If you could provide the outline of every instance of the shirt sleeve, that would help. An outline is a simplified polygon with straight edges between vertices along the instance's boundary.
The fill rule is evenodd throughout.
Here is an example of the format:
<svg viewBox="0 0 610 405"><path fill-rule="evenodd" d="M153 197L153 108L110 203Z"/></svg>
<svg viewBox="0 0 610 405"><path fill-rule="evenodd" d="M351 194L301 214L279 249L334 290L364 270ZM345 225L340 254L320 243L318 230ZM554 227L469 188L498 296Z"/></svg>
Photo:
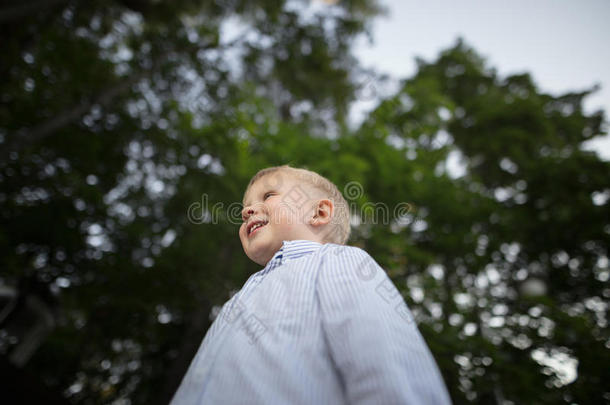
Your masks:
<svg viewBox="0 0 610 405"><path fill-rule="evenodd" d="M345 389L348 404L451 404L450 399L438 368L427 346L417 328L403 298L385 272L365 251L354 247L332 246L321 259L316 289L316 294L320 307L322 324L331 357L337 369Z"/></svg>

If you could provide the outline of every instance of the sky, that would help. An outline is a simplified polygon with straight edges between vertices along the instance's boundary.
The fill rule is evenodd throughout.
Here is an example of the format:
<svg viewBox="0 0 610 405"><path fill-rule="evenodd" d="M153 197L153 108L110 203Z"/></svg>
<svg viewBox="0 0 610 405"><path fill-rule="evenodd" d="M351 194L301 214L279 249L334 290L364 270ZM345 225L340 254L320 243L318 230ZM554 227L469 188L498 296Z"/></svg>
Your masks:
<svg viewBox="0 0 610 405"><path fill-rule="evenodd" d="M579 2L570 0L379 0L388 11L386 16L377 17L372 26L373 44L363 37L356 42L354 53L363 66L397 79L408 77L415 73L415 58L419 57L432 62L440 51L454 45L459 36L487 60L488 66L496 68L501 77L509 74L529 72L540 90L555 95L571 91L582 91L598 84L602 88L585 102L585 111L591 112L603 109L606 113L606 122L610 111L610 55L608 43L610 39L610 0L587 0ZM591 142L587 147L597 151L602 158L610 161L610 135ZM353 114L361 116L367 107L355 106Z"/></svg>

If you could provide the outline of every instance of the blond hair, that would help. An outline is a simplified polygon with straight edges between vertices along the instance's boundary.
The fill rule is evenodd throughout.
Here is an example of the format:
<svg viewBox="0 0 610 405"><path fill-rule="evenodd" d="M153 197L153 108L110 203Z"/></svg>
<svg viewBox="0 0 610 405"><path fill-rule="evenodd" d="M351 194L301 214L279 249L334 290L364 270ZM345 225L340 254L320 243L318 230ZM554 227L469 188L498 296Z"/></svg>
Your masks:
<svg viewBox="0 0 610 405"><path fill-rule="evenodd" d="M333 218L329 224L333 228L324 236L324 242L340 244L345 244L350 236L350 216L349 207L346 201L336 185L326 178L312 171L300 168L295 168L288 165L282 165L263 169L257 172L251 179L246 189L246 193L254 183L265 176L281 171L287 172L297 178L306 182L320 192L327 198L333 202L334 206Z"/></svg>

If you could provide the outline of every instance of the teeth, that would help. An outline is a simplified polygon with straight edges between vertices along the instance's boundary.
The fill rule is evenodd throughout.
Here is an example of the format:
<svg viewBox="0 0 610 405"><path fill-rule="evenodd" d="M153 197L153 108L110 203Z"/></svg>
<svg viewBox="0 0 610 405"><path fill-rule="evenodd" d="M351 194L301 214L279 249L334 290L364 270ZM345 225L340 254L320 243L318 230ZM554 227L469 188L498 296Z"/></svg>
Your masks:
<svg viewBox="0 0 610 405"><path fill-rule="evenodd" d="M251 230L250 228L250 233L251 233L258 228L261 227L266 224L265 222L261 222L259 223L258 223L252 226Z"/></svg>

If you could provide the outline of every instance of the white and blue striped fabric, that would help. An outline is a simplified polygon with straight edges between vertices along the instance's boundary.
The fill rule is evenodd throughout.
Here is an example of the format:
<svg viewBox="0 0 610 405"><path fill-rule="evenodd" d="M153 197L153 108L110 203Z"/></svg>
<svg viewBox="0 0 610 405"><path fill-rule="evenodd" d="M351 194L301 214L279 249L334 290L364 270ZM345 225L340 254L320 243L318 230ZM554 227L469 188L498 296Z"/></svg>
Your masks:
<svg viewBox="0 0 610 405"><path fill-rule="evenodd" d="M172 401L171 405L204 404L387 404L451 404L450 399L434 359L419 332L401 295L386 274L368 254L359 248L306 241L286 241L264 269L252 275L240 291L225 304L209 330Z"/></svg>

